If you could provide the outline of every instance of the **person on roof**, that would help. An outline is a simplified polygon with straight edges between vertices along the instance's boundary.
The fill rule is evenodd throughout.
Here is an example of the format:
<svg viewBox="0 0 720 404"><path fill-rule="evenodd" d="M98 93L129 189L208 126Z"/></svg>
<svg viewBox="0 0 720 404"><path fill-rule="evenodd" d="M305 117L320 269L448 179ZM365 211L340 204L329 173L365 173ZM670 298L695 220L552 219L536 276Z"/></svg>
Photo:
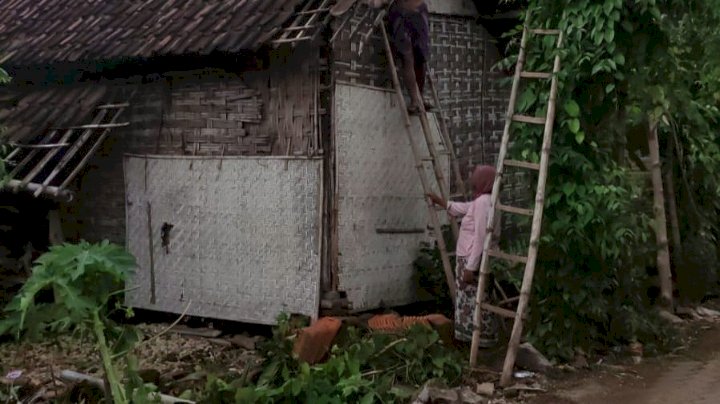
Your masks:
<svg viewBox="0 0 720 404"><path fill-rule="evenodd" d="M486 233L488 215L491 207L491 194L496 174L494 166L480 165L475 168L470 178L473 189L473 200L469 202L455 202L447 201L432 192L426 195L434 204L446 208L449 214L455 217L462 217L456 248L456 299L454 320L455 326L455 338L460 341L471 341L473 332L473 321L477 288L477 273L483 252ZM483 311L480 343L480 347L491 347L497 342L497 319L491 312ZM496 225L494 234L498 235L500 225Z"/></svg>
<svg viewBox="0 0 720 404"><path fill-rule="evenodd" d="M426 110L431 110L433 106L423 100L423 96L427 71L427 66L430 55L429 12L424 0L395 0L390 7L388 16L389 28L392 46L401 63L401 71L404 83L409 93L411 101L407 110L412 114L417 114L420 110L418 103L422 101Z"/></svg>

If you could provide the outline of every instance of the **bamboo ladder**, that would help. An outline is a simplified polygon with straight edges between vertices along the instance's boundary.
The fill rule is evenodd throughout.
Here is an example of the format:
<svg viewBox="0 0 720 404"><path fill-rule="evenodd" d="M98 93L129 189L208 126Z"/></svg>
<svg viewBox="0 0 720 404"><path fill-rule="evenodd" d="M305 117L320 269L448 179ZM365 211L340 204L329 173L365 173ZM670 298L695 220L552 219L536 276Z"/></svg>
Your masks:
<svg viewBox="0 0 720 404"><path fill-rule="evenodd" d="M415 142L410 118L402 91L387 32L383 23L379 23L394 87L399 107L403 113L405 130L415 160L415 164L424 193L430 192L432 188L425 171L425 162L431 163L440 193L444 199L448 199L450 195L448 186L441 168L438 163L438 152L433 142L430 126L422 99L415 101L420 109L419 116L429 156L423 156ZM432 231L440 250L442 263L452 300L455 301L455 279L445 241L443 235L438 214L439 210L434 205L428 201L428 206ZM450 223L454 234L457 235L457 223L451 219ZM443 134L443 142L447 150L453 146L447 142L446 134ZM417 83L407 83L415 86ZM419 90L413 93L418 94Z"/></svg>
<svg viewBox="0 0 720 404"><path fill-rule="evenodd" d="M523 29L520 49L514 75L505 125L497 163L497 175L495 179L491 196L491 209L488 215L488 225L480 267L480 273L475 304L474 327L471 349L470 366L476 366L482 324L481 319L483 310L514 319L513 327L506 354L500 384L506 387L512 380L512 374L523 329L523 322L529 301L537 256L543 213L545 191L555 116L558 87L557 75L560 69L560 55L556 52L552 73L525 71L526 47L530 36L543 36L548 35L557 36L556 49L562 48L563 36L561 30L539 29L530 29L526 25ZM487 286L490 269L489 261L491 257L525 265L523 279L516 312L482 302ZM527 256L519 256L503 252L498 249L493 249L493 229L498 211L507 213L524 215L533 217ZM513 167L539 171L534 210L503 205L499 198L502 179L505 167ZM544 131L541 149L540 164L506 159L512 122L543 125ZM516 114L515 107L521 78L528 79L551 79L551 84L546 117L538 117Z"/></svg>

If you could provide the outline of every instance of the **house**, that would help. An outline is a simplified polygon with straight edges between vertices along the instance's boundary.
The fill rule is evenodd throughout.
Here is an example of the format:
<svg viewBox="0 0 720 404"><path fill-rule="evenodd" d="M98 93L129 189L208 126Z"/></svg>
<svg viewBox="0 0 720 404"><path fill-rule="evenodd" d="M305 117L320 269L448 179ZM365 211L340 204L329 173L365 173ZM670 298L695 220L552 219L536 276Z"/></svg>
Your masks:
<svg viewBox="0 0 720 404"><path fill-rule="evenodd" d="M109 240L124 244L138 258L138 271L128 288L127 301L133 307L269 325L282 311L317 317L323 297L346 294L355 311L408 303L415 299L412 263L427 232L427 212L391 84L382 39L373 23L375 12L360 2L337 19L329 14L333 0L169 0L119 1L11 0L0 15L0 62L15 79L0 97L3 106L0 118L15 149L8 159L11 180L5 186L5 197L46 199L66 239ZM462 0L429 0L433 53L431 66L456 153L464 174L476 163L494 163L502 131L507 92L499 83L502 74L490 71L500 56L493 39L479 23L473 2ZM437 133L440 114L435 113L430 119Z"/></svg>

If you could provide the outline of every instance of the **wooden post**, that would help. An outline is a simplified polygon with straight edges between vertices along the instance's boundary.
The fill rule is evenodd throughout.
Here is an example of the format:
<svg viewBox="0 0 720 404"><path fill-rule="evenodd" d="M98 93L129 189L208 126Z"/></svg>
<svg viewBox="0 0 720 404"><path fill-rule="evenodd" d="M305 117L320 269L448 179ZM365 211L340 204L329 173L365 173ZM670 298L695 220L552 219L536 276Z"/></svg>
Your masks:
<svg viewBox="0 0 720 404"><path fill-rule="evenodd" d="M651 122L649 127L648 136L648 141L650 156L650 166L653 188L653 209L655 218L654 223L655 227L657 251L657 267L660 280L661 298L661 305L666 308L672 309L672 287L670 258L668 246L667 227L660 157L659 150L659 145L657 133L657 122Z"/></svg>
<svg viewBox="0 0 720 404"><path fill-rule="evenodd" d="M49 211L47 216L49 228L49 244L53 246L58 245L64 243L64 238L59 210L60 209L56 208Z"/></svg>

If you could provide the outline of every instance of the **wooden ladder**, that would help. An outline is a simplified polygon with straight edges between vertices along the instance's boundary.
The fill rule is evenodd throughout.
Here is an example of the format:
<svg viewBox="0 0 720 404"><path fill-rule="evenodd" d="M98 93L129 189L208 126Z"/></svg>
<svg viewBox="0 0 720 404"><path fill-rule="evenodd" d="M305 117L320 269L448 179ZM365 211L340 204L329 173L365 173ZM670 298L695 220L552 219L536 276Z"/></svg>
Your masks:
<svg viewBox="0 0 720 404"><path fill-rule="evenodd" d="M562 47L563 35L560 30L540 29L530 29L525 25L522 34L521 43L512 86L506 120L497 162L497 172L491 196L491 209L488 215L488 225L481 262L474 316L474 328L471 348L470 365L476 366L482 324L481 319L483 310L514 319L513 327L506 354L500 384L506 387L512 380L512 374L523 329L523 322L529 301L537 256L543 213L545 191L555 116L558 87L557 76L560 69L560 55L556 52L552 73L525 71L526 47L530 36L557 36L556 49ZM490 269L489 261L491 257L525 265L521 289L516 311L482 303L487 286ZM495 220L498 211L513 214L532 216L531 232L527 256L519 256L492 249ZM503 205L499 198L503 175L507 166L538 171L538 178L534 210ZM544 125L544 131L539 164L530 162L506 159L512 122L529 124ZM516 114L515 107L521 79L551 79L551 85L546 116L539 117Z"/></svg>
<svg viewBox="0 0 720 404"><path fill-rule="evenodd" d="M415 142L410 118L403 94L387 32L383 23L379 23L384 43L386 53L398 104L403 114L405 130L415 161L415 167L418 173L424 194L431 192L432 188L425 171L425 162L431 163L440 194L448 201L450 194L446 180L439 163L439 154L434 144L429 122L422 99L415 101L420 110L419 116L429 156L423 156L418 146ZM440 251L443 267L453 303L455 299L455 278L442 230L438 213L445 210L441 208L437 208L425 198L428 205L432 233L438 245ZM452 145L446 131L441 129L443 142L447 153L451 155ZM456 221L450 220L451 227L456 238L458 231ZM414 94L420 94L416 87ZM417 83L407 83L415 86Z"/></svg>

